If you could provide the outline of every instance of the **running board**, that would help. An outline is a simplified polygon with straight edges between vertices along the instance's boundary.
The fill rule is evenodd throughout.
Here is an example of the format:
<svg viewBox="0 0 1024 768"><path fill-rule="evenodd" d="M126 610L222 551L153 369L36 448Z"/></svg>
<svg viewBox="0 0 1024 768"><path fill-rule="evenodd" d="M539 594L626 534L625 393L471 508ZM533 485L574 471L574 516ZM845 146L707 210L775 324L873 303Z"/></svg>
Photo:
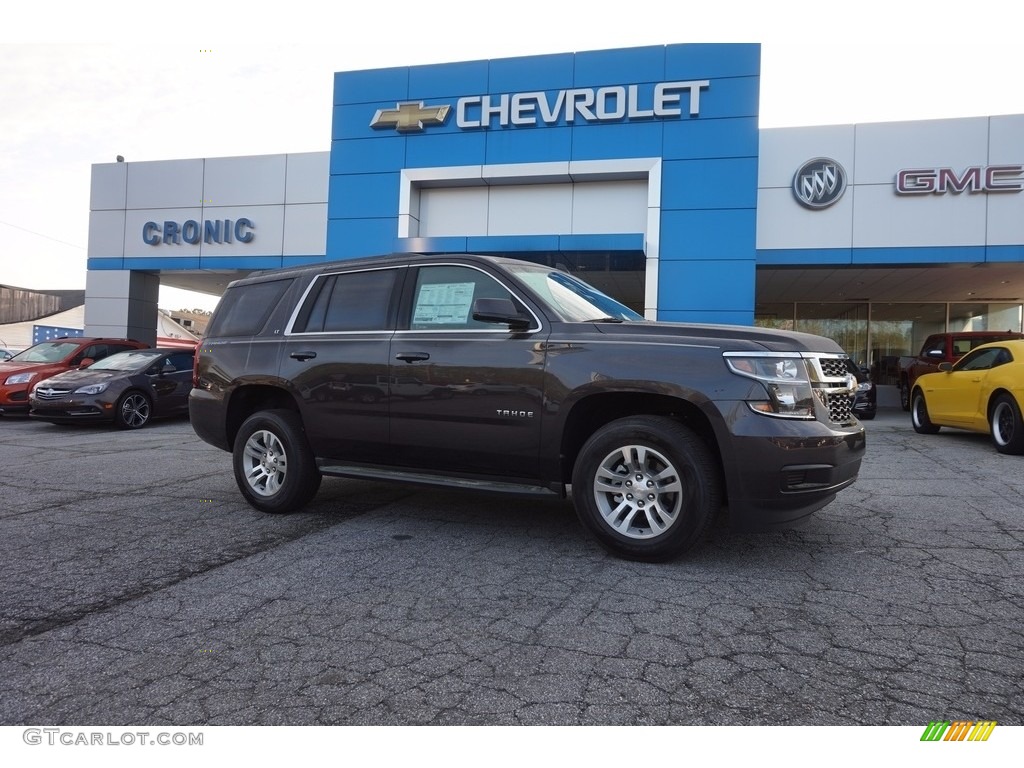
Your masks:
<svg viewBox="0 0 1024 768"><path fill-rule="evenodd" d="M544 486L459 477L443 476L399 470L390 470L377 467L365 467L357 465L325 464L319 466L320 473L326 475L368 480L392 481L415 484L529 496L552 496L561 497L565 494Z"/></svg>

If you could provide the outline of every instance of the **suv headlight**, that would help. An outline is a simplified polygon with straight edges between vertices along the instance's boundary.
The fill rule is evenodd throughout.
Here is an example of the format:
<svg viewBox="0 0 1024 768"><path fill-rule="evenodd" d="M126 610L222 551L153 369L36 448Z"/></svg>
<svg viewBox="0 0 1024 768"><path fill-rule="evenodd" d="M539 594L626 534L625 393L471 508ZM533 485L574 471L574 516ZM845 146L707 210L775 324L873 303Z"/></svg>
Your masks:
<svg viewBox="0 0 1024 768"><path fill-rule="evenodd" d="M27 383L31 381L35 374L33 373L19 373L21 374L16 374L9 377L5 380L5 385L10 385Z"/></svg>
<svg viewBox="0 0 1024 768"><path fill-rule="evenodd" d="M815 419L814 400L806 363L803 358L778 354L726 353L724 359L731 372L759 381L767 391L767 400L747 401L748 406L757 413L782 418Z"/></svg>
<svg viewBox="0 0 1024 768"><path fill-rule="evenodd" d="M74 390L74 394L80 394L93 395L98 394L106 390L108 386L108 382L95 384L87 385Z"/></svg>

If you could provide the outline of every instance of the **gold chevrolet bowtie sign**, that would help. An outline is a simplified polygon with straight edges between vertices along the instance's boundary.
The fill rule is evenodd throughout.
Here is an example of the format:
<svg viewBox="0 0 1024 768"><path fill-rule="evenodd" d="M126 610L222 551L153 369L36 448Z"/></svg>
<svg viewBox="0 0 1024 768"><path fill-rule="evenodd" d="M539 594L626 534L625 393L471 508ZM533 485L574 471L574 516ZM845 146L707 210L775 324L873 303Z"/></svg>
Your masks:
<svg viewBox="0 0 1024 768"><path fill-rule="evenodd" d="M385 128L392 127L401 132L422 131L426 125L439 125L444 123L451 108L450 105L426 106L421 102L399 102L395 108L377 110L369 126L373 128Z"/></svg>

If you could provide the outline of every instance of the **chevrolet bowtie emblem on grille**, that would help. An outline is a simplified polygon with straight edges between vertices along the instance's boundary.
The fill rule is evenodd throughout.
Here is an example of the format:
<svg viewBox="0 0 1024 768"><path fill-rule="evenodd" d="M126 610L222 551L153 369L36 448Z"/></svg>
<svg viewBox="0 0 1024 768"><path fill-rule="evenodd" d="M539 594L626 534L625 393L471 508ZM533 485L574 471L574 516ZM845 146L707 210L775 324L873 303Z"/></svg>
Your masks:
<svg viewBox="0 0 1024 768"><path fill-rule="evenodd" d="M421 102L399 102L394 109L378 109L370 124L370 128L382 128L393 127L400 132L422 131L428 125L443 125L451 109L451 105L432 106L428 107Z"/></svg>

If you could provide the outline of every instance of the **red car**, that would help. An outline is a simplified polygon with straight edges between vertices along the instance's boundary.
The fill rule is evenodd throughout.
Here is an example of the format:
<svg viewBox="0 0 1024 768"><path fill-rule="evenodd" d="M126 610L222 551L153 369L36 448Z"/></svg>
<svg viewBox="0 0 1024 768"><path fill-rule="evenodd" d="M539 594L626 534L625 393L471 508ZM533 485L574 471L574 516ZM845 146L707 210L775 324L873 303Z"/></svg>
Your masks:
<svg viewBox="0 0 1024 768"><path fill-rule="evenodd" d="M22 413L27 415L29 408L29 393L33 385L39 381L66 371L87 366L96 361L118 352L148 348L148 344L130 339L63 337L34 345L6 361L0 363L0 414Z"/></svg>

